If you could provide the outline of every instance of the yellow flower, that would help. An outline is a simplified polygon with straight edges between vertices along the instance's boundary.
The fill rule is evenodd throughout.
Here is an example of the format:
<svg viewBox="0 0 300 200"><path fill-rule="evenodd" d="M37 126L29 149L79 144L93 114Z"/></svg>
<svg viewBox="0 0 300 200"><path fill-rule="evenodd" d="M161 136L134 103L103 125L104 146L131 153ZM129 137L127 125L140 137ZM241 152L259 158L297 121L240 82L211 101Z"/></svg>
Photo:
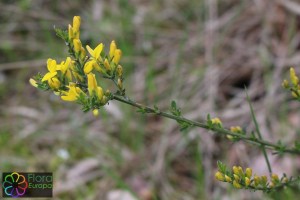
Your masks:
<svg viewBox="0 0 300 200"><path fill-rule="evenodd" d="M57 70L60 70L64 76L65 76L69 79L67 80L72 80L72 77L70 69L71 63L71 58L69 57L67 57L66 61L62 61L60 65L57 65Z"/></svg>
<svg viewBox="0 0 300 200"><path fill-rule="evenodd" d="M118 64L120 60L122 53L123 52L119 49L116 49L114 52L113 62L116 64Z"/></svg>
<svg viewBox="0 0 300 200"><path fill-rule="evenodd" d="M80 54L82 45L80 40L79 39L75 39L73 40L74 48L75 53Z"/></svg>
<svg viewBox="0 0 300 200"><path fill-rule="evenodd" d="M68 33L69 41L72 42L74 38L74 35L72 26L69 24L68 29Z"/></svg>
<svg viewBox="0 0 300 200"><path fill-rule="evenodd" d="M60 81L55 77L51 78L48 80L48 82L49 86L53 89L55 90L59 89L60 85Z"/></svg>
<svg viewBox="0 0 300 200"><path fill-rule="evenodd" d="M94 50L88 45L86 47L87 50L91 56L91 57L97 61L101 61L102 60L101 55L102 49L103 51L104 46L101 42Z"/></svg>
<svg viewBox="0 0 300 200"><path fill-rule="evenodd" d="M80 29L79 31L80 27L81 20L80 16L74 16L73 19L73 30L74 38L79 39L80 33Z"/></svg>
<svg viewBox="0 0 300 200"><path fill-rule="evenodd" d="M89 93L91 96L95 94L97 95L95 96L97 96L99 100L101 100L103 96L103 89L101 87L97 86L97 81L95 77L95 74L90 73L87 75L88 79L88 89Z"/></svg>
<svg viewBox="0 0 300 200"><path fill-rule="evenodd" d="M230 126L230 131L236 133L241 133L242 132L242 128L239 126L232 126L231 128Z"/></svg>
<svg viewBox="0 0 300 200"><path fill-rule="evenodd" d="M246 168L245 173L246 177L251 178L252 174L252 169L250 168Z"/></svg>
<svg viewBox="0 0 300 200"><path fill-rule="evenodd" d="M242 188L242 184L241 186L237 181L234 180L233 182L233 186L238 189Z"/></svg>
<svg viewBox="0 0 300 200"><path fill-rule="evenodd" d="M61 97L62 100L69 101L74 101L78 99L81 93L83 93L83 92L80 88L75 86L74 84L70 83L71 84L67 87L69 88L68 92L64 92L64 95L62 96Z"/></svg>
<svg viewBox="0 0 300 200"><path fill-rule="evenodd" d="M98 109L94 109L93 111L93 115L96 116L100 115L99 114L99 110Z"/></svg>
<svg viewBox="0 0 300 200"><path fill-rule="evenodd" d="M115 57L114 56L115 51L117 48L115 41L113 40L110 45L109 57L111 58Z"/></svg>
<svg viewBox="0 0 300 200"><path fill-rule="evenodd" d="M248 177L245 177L245 186L248 187L250 185L251 181Z"/></svg>
<svg viewBox="0 0 300 200"><path fill-rule="evenodd" d="M32 86L37 88L38 86L37 81L31 78L30 77L29 81Z"/></svg>
<svg viewBox="0 0 300 200"><path fill-rule="evenodd" d="M232 182L232 180L229 176L225 175L225 178L226 182Z"/></svg>
<svg viewBox="0 0 300 200"><path fill-rule="evenodd" d="M295 72L294 68L290 68L290 77L291 81L294 86L297 86L299 82L299 80Z"/></svg>
<svg viewBox="0 0 300 200"><path fill-rule="evenodd" d="M55 60L49 58L47 61L47 67L49 72L45 74L42 80L42 82L46 81L50 79L55 76L56 76L57 72L56 69L57 65Z"/></svg>
<svg viewBox="0 0 300 200"><path fill-rule="evenodd" d="M272 181L276 183L279 182L279 178L277 174L272 174L271 179L272 177Z"/></svg>
<svg viewBox="0 0 300 200"><path fill-rule="evenodd" d="M290 88L289 87L289 84L287 80L284 80L282 83L282 87L286 89Z"/></svg>
<svg viewBox="0 0 300 200"><path fill-rule="evenodd" d="M224 174L222 174L222 173L218 171L217 173L216 171L215 178L220 181L224 181L225 179Z"/></svg>
<svg viewBox="0 0 300 200"><path fill-rule="evenodd" d="M212 124L217 125L222 125L222 123L220 119L218 118L215 118L211 119Z"/></svg>
<svg viewBox="0 0 300 200"><path fill-rule="evenodd" d="M111 69L111 67L107 59L105 58L104 62L104 66L107 71L110 71Z"/></svg>

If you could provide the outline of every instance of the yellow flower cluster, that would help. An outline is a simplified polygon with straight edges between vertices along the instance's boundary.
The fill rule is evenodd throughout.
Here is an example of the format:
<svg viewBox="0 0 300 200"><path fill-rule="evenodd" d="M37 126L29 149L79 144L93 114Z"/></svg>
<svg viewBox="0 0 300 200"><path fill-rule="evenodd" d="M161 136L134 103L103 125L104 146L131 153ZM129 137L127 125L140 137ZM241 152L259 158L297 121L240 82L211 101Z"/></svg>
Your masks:
<svg viewBox="0 0 300 200"><path fill-rule="evenodd" d="M262 188L269 189L284 183L288 182L288 178L284 176L280 180L277 174L272 174L270 181L269 182L267 176L262 176L252 175L252 169L250 168L246 168L244 172L241 166L233 166L232 171L230 172L221 172L220 170L216 172L215 177L218 180L223 182L227 182L233 185L233 187L237 188L238 189L244 188L245 189L249 188L250 189L257 189Z"/></svg>
<svg viewBox="0 0 300 200"><path fill-rule="evenodd" d="M293 97L299 99L300 97L300 89L299 80L298 76L297 76L295 71L294 68L291 67L290 70L290 83L288 80L284 80L282 83L282 87L286 88L284 89L289 89L291 92Z"/></svg>
<svg viewBox="0 0 300 200"><path fill-rule="evenodd" d="M38 75L30 80L31 85L46 90L51 90L61 97L62 100L69 101L75 101L83 106L83 111L93 110L94 115L98 115L98 109L109 101L111 93L107 90L105 93L102 87L98 84L97 79L101 77L112 80L117 86L120 92L124 91L122 82L123 80L123 68L119 63L122 54L121 50L117 48L115 41L111 42L109 51L106 55L104 51L104 46L102 42L93 49L88 45L84 48L80 39L80 29L81 19L78 15L73 18L73 24L68 26L68 31L57 30L57 34L64 39L68 47L71 57L67 57L66 60L58 64L56 60L49 58L47 61L47 66L48 72L44 75ZM86 54L88 51L89 55Z"/></svg>

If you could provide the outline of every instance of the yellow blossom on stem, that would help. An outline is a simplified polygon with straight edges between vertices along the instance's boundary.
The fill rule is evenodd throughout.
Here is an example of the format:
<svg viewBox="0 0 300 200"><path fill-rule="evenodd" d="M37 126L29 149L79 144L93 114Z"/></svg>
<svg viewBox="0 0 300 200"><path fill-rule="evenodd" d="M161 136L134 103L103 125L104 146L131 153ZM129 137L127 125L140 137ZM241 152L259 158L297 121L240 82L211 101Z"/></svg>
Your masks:
<svg viewBox="0 0 300 200"><path fill-rule="evenodd" d="M289 84L287 80L284 80L282 83L282 87L286 89L290 88L289 87Z"/></svg>
<svg viewBox="0 0 300 200"><path fill-rule="evenodd" d="M248 187L250 185L251 181L248 177L245 177L245 186Z"/></svg>
<svg viewBox="0 0 300 200"><path fill-rule="evenodd" d="M242 185L238 183L238 182L234 180L233 182L233 186L238 189L242 188Z"/></svg>
<svg viewBox="0 0 300 200"><path fill-rule="evenodd" d="M225 178L226 182L232 182L232 180L229 176L225 175Z"/></svg>
<svg viewBox="0 0 300 200"><path fill-rule="evenodd" d="M73 30L74 38L79 39L80 34L80 30L79 30L80 28L81 20L80 16L74 16L73 19Z"/></svg>
<svg viewBox="0 0 300 200"><path fill-rule="evenodd" d="M69 57L67 57L66 61L61 62L61 64L57 66L57 70L61 70L62 74L67 77L70 82L72 79L71 71L70 70L71 62L71 58Z"/></svg>
<svg viewBox="0 0 300 200"><path fill-rule="evenodd" d="M101 55L102 49L103 51L104 46L101 42L94 50L88 45L86 47L87 50L91 56L91 57L97 61L101 61L102 60Z"/></svg>
<svg viewBox="0 0 300 200"><path fill-rule="evenodd" d="M95 77L95 74L90 73L87 75L88 79L88 90L90 95L96 94L96 96L97 96L99 100L101 100L103 96L103 89L101 87L97 86L97 81Z"/></svg>
<svg viewBox="0 0 300 200"><path fill-rule="evenodd" d="M47 67L49 72L45 74L43 78L42 77L42 82L45 81L49 80L50 79L55 76L56 76L57 72L56 69L57 65L55 60L49 58L47 61Z"/></svg>
<svg viewBox="0 0 300 200"><path fill-rule="evenodd" d="M75 53L79 55L80 54L82 45L80 40L79 39L75 39L73 40L74 48Z"/></svg>
<svg viewBox="0 0 300 200"><path fill-rule="evenodd" d="M217 125L222 125L222 123L220 119L218 118L215 118L211 119L212 124Z"/></svg>
<svg viewBox="0 0 300 200"><path fill-rule="evenodd" d="M224 181L225 179L224 174L220 173L222 172L217 171L215 175L215 178L220 181Z"/></svg>
<svg viewBox="0 0 300 200"><path fill-rule="evenodd" d="M294 86L297 86L299 82L299 79L296 74L294 68L290 68L290 77L291 81Z"/></svg>
<svg viewBox="0 0 300 200"><path fill-rule="evenodd" d="M48 80L48 82L49 86L53 89L55 90L59 89L59 88L61 84L59 80L55 77L51 78Z"/></svg>
<svg viewBox="0 0 300 200"><path fill-rule="evenodd" d="M74 38L74 35L72 26L69 24L68 29L68 33L69 41L72 42Z"/></svg>
<svg viewBox="0 0 300 200"><path fill-rule="evenodd" d="M61 97L62 100L69 101L74 101L78 99L81 93L84 93L80 88L75 86L75 84L70 83L68 87L70 89L66 92L63 92L64 95L62 96Z"/></svg>
<svg viewBox="0 0 300 200"><path fill-rule="evenodd" d="M115 51L117 48L115 41L113 40L110 45L109 56L111 58L115 57L114 56Z"/></svg>
<svg viewBox="0 0 300 200"><path fill-rule="evenodd" d="M121 58L122 52L120 49L116 49L114 52L113 62L116 64L118 64Z"/></svg>
<svg viewBox="0 0 300 200"><path fill-rule="evenodd" d="M246 177L251 178L252 174L252 169L250 168L246 168L245 173Z"/></svg>
<svg viewBox="0 0 300 200"><path fill-rule="evenodd" d="M107 71L110 71L111 69L111 67L107 59L105 58L104 62L104 66Z"/></svg>
<svg viewBox="0 0 300 200"><path fill-rule="evenodd" d="M99 110L98 109L94 109L93 112L93 114L95 117L99 115Z"/></svg>

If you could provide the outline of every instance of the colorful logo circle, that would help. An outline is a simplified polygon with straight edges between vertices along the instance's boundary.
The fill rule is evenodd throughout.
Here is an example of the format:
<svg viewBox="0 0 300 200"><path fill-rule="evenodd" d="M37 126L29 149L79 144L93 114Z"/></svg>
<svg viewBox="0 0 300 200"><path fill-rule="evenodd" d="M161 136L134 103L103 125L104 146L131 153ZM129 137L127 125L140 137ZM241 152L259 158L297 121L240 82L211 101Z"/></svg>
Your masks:
<svg viewBox="0 0 300 200"><path fill-rule="evenodd" d="M6 175L4 179L3 184L4 191L7 196L16 197L22 196L25 194L27 187L28 189L28 184L24 176L16 172L13 172L13 173Z"/></svg>

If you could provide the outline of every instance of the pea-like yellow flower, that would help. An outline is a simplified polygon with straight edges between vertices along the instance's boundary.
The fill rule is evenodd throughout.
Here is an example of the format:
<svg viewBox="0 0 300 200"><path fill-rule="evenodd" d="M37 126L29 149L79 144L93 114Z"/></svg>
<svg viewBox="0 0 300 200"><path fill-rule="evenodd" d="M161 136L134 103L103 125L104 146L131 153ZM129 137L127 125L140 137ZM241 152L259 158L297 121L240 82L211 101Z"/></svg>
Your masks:
<svg viewBox="0 0 300 200"><path fill-rule="evenodd" d="M217 171L215 175L215 178L220 181L224 181L225 179L224 173L223 175L221 172Z"/></svg>
<svg viewBox="0 0 300 200"><path fill-rule="evenodd" d="M211 119L212 124L215 125L222 125L222 123L220 119L218 118L215 118Z"/></svg>
<svg viewBox="0 0 300 200"><path fill-rule="evenodd" d="M112 61L116 64L118 64L120 60L122 55L122 51L120 49L116 49L114 52L113 60Z"/></svg>
<svg viewBox="0 0 300 200"><path fill-rule="evenodd" d="M95 117L99 115L99 110L98 109L94 109L93 112L93 114Z"/></svg>
<svg viewBox="0 0 300 200"><path fill-rule="evenodd" d="M62 96L61 97L62 100L69 101L76 101L79 97L81 93L84 94L84 93L80 88L75 86L75 84L70 83L69 87L68 85L69 90L67 92L63 92L64 95Z"/></svg>
<svg viewBox="0 0 300 200"><path fill-rule="evenodd" d="M231 128L230 126L230 131L234 133L241 133L242 132L242 128L239 126L232 126Z"/></svg>
<svg viewBox="0 0 300 200"><path fill-rule="evenodd" d="M103 89L101 87L97 86L97 81L95 77L95 74L90 73L87 75L88 81L88 90L90 95L93 96L95 93L96 95L97 96L99 100L101 100L103 96Z"/></svg>
<svg viewBox="0 0 300 200"><path fill-rule="evenodd" d="M105 58L104 62L104 66L107 71L110 71L111 69L111 67L108 60Z"/></svg>
<svg viewBox="0 0 300 200"><path fill-rule="evenodd" d="M46 81L50 79L55 76L56 76L57 72L56 70L57 66L57 64L55 60L49 58L47 61L47 67L49 72L45 74L43 78L42 77L42 82Z"/></svg>
<svg viewBox="0 0 300 200"><path fill-rule="evenodd" d="M290 88L289 87L289 84L287 80L284 80L282 83L282 87L286 89Z"/></svg>
<svg viewBox="0 0 300 200"><path fill-rule="evenodd" d="M226 182L232 182L232 180L229 176L225 175L225 178Z"/></svg>
<svg viewBox="0 0 300 200"><path fill-rule="evenodd" d="M86 45L86 48L89 53L93 59L97 60L95 61L100 61L102 60L101 55L101 53L104 47L103 43L100 43L94 50L88 45Z"/></svg>
<svg viewBox="0 0 300 200"><path fill-rule="evenodd" d="M251 178L252 174L252 169L250 168L246 168L245 173L246 177Z"/></svg>
<svg viewBox="0 0 300 200"><path fill-rule="evenodd" d="M238 189L242 188L242 185L236 181L234 179L233 184L233 186Z"/></svg>
<svg viewBox="0 0 300 200"><path fill-rule="evenodd" d="M297 86L299 82L299 79L296 74L294 68L291 67L290 70L290 77L291 81L294 86Z"/></svg>
<svg viewBox="0 0 300 200"><path fill-rule="evenodd" d="M50 86L52 89L57 90L58 90L61 84L59 80L55 77L51 78L48 80L49 87Z"/></svg>
<svg viewBox="0 0 300 200"><path fill-rule="evenodd" d="M82 44L80 40L79 39L75 39L73 40L74 48L75 53L80 54L82 46Z"/></svg>
<svg viewBox="0 0 300 200"><path fill-rule="evenodd" d="M271 178L274 183L275 183L279 182L279 178L277 174L272 174Z"/></svg>
<svg viewBox="0 0 300 200"><path fill-rule="evenodd" d="M67 57L66 61L62 61L60 65L57 65L57 70L59 70L62 72L63 76L66 76L70 82L72 80L72 76L71 72L70 67L72 63L71 62L71 58L69 57Z"/></svg>
<svg viewBox="0 0 300 200"><path fill-rule="evenodd" d="M249 186L251 182L250 178L246 177L245 178L245 186L248 187Z"/></svg>

